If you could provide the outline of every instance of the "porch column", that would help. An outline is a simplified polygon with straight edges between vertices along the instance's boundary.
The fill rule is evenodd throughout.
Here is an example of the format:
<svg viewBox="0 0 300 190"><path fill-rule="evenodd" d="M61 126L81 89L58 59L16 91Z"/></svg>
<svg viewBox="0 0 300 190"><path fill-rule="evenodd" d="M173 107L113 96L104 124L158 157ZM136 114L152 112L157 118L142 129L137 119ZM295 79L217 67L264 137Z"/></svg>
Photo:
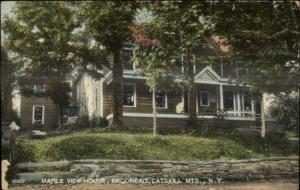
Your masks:
<svg viewBox="0 0 300 190"><path fill-rule="evenodd" d="M197 86L195 87L196 93L196 111L197 117L199 113L198 100L198 90Z"/></svg>
<svg viewBox="0 0 300 190"><path fill-rule="evenodd" d="M220 96L219 95L220 98L220 102L219 100L220 103L220 107L219 105L220 110L224 110L223 99L223 86L224 85L220 84L220 88L219 90Z"/></svg>
<svg viewBox="0 0 300 190"><path fill-rule="evenodd" d="M240 91L239 91L236 93L237 97L237 113L238 111L237 116L241 116L241 98L242 96Z"/></svg>
<svg viewBox="0 0 300 190"><path fill-rule="evenodd" d="M251 100L251 108L252 116L255 117L254 103L254 100L252 95Z"/></svg>

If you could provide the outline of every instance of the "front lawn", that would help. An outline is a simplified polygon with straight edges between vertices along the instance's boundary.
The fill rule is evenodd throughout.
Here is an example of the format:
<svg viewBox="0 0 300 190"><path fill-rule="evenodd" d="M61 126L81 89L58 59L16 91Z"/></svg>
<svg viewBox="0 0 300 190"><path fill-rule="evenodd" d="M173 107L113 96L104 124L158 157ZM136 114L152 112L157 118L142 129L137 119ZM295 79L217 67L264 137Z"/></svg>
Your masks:
<svg viewBox="0 0 300 190"><path fill-rule="evenodd" d="M33 162L61 160L88 159L131 159L154 160L210 160L259 158L273 156L285 156L298 155L298 148L292 147L287 143L286 139L280 136L273 136L266 139L262 139L258 136L254 135L235 134L228 134L204 136L178 135L163 135L153 138L151 134L137 134L110 132L77 132L70 134L57 136L39 140L21 137L17 139L17 160L20 162L33 161Z"/></svg>

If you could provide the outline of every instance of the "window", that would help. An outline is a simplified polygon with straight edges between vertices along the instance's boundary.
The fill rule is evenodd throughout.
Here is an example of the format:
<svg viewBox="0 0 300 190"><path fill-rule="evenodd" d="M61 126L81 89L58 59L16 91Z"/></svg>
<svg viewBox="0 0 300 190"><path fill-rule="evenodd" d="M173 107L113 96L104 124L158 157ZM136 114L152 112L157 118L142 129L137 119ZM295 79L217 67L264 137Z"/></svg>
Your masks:
<svg viewBox="0 0 300 190"><path fill-rule="evenodd" d="M166 92L158 92L155 94L156 102L156 107L159 108L167 108L167 97Z"/></svg>
<svg viewBox="0 0 300 190"><path fill-rule="evenodd" d="M209 98L209 93L206 91L200 91L200 105L203 106L209 106L209 99L208 96Z"/></svg>
<svg viewBox="0 0 300 190"><path fill-rule="evenodd" d="M41 93L45 92L45 89L43 84L37 84L35 85L34 86L34 93Z"/></svg>
<svg viewBox="0 0 300 190"><path fill-rule="evenodd" d="M182 73L186 73L187 71L187 58L186 54L181 54L181 63Z"/></svg>
<svg viewBox="0 0 300 190"><path fill-rule="evenodd" d="M246 111L251 111L251 94L250 96L249 92L243 92L243 110Z"/></svg>
<svg viewBox="0 0 300 190"><path fill-rule="evenodd" d="M134 51L132 47L125 47L123 50L123 52L122 57L123 55L124 70L133 70L135 68L133 62L134 58L135 54L134 56Z"/></svg>
<svg viewBox="0 0 300 190"><path fill-rule="evenodd" d="M135 85L124 85L123 94L123 105L126 106L135 107L136 103L136 97L135 93L136 93Z"/></svg>
<svg viewBox="0 0 300 190"><path fill-rule="evenodd" d="M33 124L44 124L44 106L33 106Z"/></svg>
<svg viewBox="0 0 300 190"><path fill-rule="evenodd" d="M234 109L234 95L232 91L226 91L228 92L224 92L224 106L225 110L229 111L233 111Z"/></svg>

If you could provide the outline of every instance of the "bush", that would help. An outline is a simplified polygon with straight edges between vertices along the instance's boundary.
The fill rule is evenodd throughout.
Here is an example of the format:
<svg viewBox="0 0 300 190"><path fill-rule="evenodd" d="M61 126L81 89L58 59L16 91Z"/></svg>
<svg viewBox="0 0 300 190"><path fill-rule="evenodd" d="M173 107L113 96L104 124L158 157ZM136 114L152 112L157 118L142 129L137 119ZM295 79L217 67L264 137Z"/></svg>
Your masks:
<svg viewBox="0 0 300 190"><path fill-rule="evenodd" d="M87 116L82 116L78 118L76 122L74 127L77 128L83 129L85 128L89 128L89 117Z"/></svg>
<svg viewBox="0 0 300 190"><path fill-rule="evenodd" d="M10 153L9 142L10 141L1 139L1 160L5 160L3 159L9 160L10 158Z"/></svg>
<svg viewBox="0 0 300 190"><path fill-rule="evenodd" d="M42 140L22 139L17 141L18 148L16 157L18 162L24 162L31 161L35 162L46 161L82 159L138 159L161 160L204 160L227 159L242 159L257 158L273 156L281 156L298 155L298 150L290 146L282 135L278 134L271 135L264 139L259 136L249 135L251 134L233 133L207 137L199 136L195 137L187 135L170 135L153 137L152 134L134 134L110 132L99 132L96 130L92 132L75 132L67 135L51 137Z"/></svg>
<svg viewBox="0 0 300 190"><path fill-rule="evenodd" d="M107 126L108 125L108 121L104 118L93 116L90 120L88 116L82 116L78 118L76 124L75 123L75 128L83 129L88 128L103 128Z"/></svg>
<svg viewBox="0 0 300 190"><path fill-rule="evenodd" d="M297 122L299 119L299 95L291 93L292 94L282 94L278 95L276 99L272 101L270 109L270 114L271 112L272 117L277 117L279 118L279 122L285 126L288 130L299 130L299 127Z"/></svg>

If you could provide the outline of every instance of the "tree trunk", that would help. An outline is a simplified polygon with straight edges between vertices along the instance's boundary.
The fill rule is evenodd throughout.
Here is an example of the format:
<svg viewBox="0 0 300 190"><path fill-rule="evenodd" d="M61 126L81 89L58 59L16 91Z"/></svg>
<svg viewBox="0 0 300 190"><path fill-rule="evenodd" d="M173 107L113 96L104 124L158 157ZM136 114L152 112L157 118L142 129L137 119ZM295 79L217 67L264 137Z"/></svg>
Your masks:
<svg viewBox="0 0 300 190"><path fill-rule="evenodd" d="M188 112L189 116L188 127L193 127L194 125L194 121L196 117L196 90L194 82L194 74L193 63L191 60L191 56L190 51L192 50L188 49L187 52L187 63L188 81L189 86L188 93Z"/></svg>
<svg viewBox="0 0 300 190"><path fill-rule="evenodd" d="M59 129L63 129L63 108L59 105L58 104L59 111L58 126Z"/></svg>
<svg viewBox="0 0 300 190"><path fill-rule="evenodd" d="M12 121L12 91L11 82L8 81L6 84L6 86L4 88L4 99L2 103L4 104L0 106L3 106L4 110L3 117L3 121L8 123Z"/></svg>
<svg viewBox="0 0 300 190"><path fill-rule="evenodd" d="M122 129L123 127L123 101L122 97L123 85L123 73L122 54L122 48L121 46L119 47L114 49L113 52L113 66L112 70L113 76L112 84L113 92L113 118L112 127L118 129Z"/></svg>
<svg viewBox="0 0 300 190"><path fill-rule="evenodd" d="M154 87L152 93L153 110L153 136L155 137L157 133L157 117L156 104L156 100L155 95L156 91Z"/></svg>
<svg viewBox="0 0 300 190"><path fill-rule="evenodd" d="M261 137L265 138L266 132L265 118L264 107L264 99L262 94L261 101Z"/></svg>

